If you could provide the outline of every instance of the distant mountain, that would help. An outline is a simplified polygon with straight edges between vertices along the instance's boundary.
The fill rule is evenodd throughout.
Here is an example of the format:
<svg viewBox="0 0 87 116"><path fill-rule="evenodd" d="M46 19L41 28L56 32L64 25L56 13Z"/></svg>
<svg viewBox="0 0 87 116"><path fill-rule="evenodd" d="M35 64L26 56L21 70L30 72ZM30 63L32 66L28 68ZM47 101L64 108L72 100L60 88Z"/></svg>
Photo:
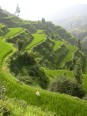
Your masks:
<svg viewBox="0 0 87 116"><path fill-rule="evenodd" d="M70 7L66 9L63 9L61 13L61 17L56 18L53 22L56 24L60 25L67 29L78 27L82 26L83 25L87 24L87 4L80 4L78 5L77 5Z"/></svg>

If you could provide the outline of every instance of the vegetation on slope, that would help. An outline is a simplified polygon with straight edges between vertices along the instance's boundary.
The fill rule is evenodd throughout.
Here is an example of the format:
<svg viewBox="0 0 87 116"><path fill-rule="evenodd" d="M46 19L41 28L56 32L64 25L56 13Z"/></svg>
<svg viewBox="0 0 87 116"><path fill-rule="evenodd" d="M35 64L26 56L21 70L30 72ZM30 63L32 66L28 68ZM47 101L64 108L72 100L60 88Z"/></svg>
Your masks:
<svg viewBox="0 0 87 116"><path fill-rule="evenodd" d="M55 43L53 50L54 49L55 52L58 48L60 48L63 43L62 41L58 40L54 40L54 44Z"/></svg>
<svg viewBox="0 0 87 116"><path fill-rule="evenodd" d="M26 47L27 50L30 49L40 43L44 41L45 39L45 34L41 33L42 34L39 33L38 35L38 31L36 34L32 34L33 38L34 38L32 42Z"/></svg>
<svg viewBox="0 0 87 116"><path fill-rule="evenodd" d="M19 51L27 46L27 44L29 44L33 39L32 35L25 29L21 28L9 28L7 33L3 35L1 39L3 39L3 40L11 43L15 45L15 46Z"/></svg>
<svg viewBox="0 0 87 116"><path fill-rule="evenodd" d="M39 90L40 94L40 96L37 96L36 93L37 89L28 87L29 86L21 85L15 81L12 77L10 78L11 77L7 78L5 75L4 73L4 75L0 75L0 78L2 81L5 80L5 83L3 84L9 83L7 87L7 95L10 97L14 97L14 96L19 99L23 99L27 101L27 103L32 105L41 107L41 109L46 110L48 110L54 112L58 115L62 115L66 116L69 115L73 116L73 115L77 116L78 115L82 115L86 116L87 112L87 103L83 101L82 101L79 99L74 98L63 94L64 95L59 94L55 94L55 93L48 92L41 90ZM16 91L15 89L16 87ZM79 111L80 109L80 113Z"/></svg>
<svg viewBox="0 0 87 116"><path fill-rule="evenodd" d="M19 28L9 28L9 30L7 34L5 34L4 39L7 39L17 35L18 34L24 30L25 29Z"/></svg>
<svg viewBox="0 0 87 116"><path fill-rule="evenodd" d="M78 84L78 82L73 78L74 79L69 78L68 79L66 75L63 75L61 76L56 80L49 86L49 90L56 92L63 93L70 95L80 97L78 98L83 98L85 94L85 92L80 84Z"/></svg>
<svg viewBox="0 0 87 116"><path fill-rule="evenodd" d="M3 58L8 54L12 52L12 50L10 45L0 40L0 65L1 65Z"/></svg>
<svg viewBox="0 0 87 116"><path fill-rule="evenodd" d="M58 69L59 65L58 66L59 62L61 62L61 61L67 52L66 46L63 44L61 44L60 48L58 45L58 49L54 51L55 43L55 42L48 38L47 37L45 42L44 40L44 42L40 44L35 47L34 48L33 50L36 54L37 59L38 57L38 61L42 66L52 69Z"/></svg>
<svg viewBox="0 0 87 116"><path fill-rule="evenodd" d="M36 32L36 28L32 25L30 21L26 21L25 19L25 21L14 15L10 13L9 13L6 11L2 9L0 9L0 23L2 23L6 25L10 28L17 27L21 27L26 29L32 33Z"/></svg>
<svg viewBox="0 0 87 116"><path fill-rule="evenodd" d="M49 79L48 78L44 72L45 71L41 69L35 60L34 55L32 54L27 53L29 52L25 52L23 53L16 53L12 56L14 57L11 57L9 64L10 71L13 73L14 73L14 74L19 80L24 82L29 85L34 85L34 83L35 83L41 87L46 89L49 83Z"/></svg>
<svg viewBox="0 0 87 116"><path fill-rule="evenodd" d="M74 99L72 96L72 98L69 96L58 94L53 93L44 91L42 90L40 90L36 88L32 88L25 85L19 82L13 77L6 73L6 69L2 71L0 75L0 80L5 83L3 83L5 87L7 90L6 94L10 97L14 97L14 96L19 99L23 99L27 101L27 103L32 105L41 107L41 109L45 110L46 107L47 109L48 110L54 112L58 115L62 115L66 116L69 115L73 115L74 112L74 115L82 115L86 116L87 111L86 107L87 107L85 102L78 99ZM40 93L40 96L37 96L36 93L37 89ZM79 110L80 108L81 112L79 114ZM76 107L79 106L78 108ZM3 73L5 74L2 74Z"/></svg>
<svg viewBox="0 0 87 116"><path fill-rule="evenodd" d="M74 46L67 44L66 46L68 50L67 54L66 55L62 61L61 63L60 61L60 66L61 66L66 62L71 60L72 58L72 56L76 49L77 49L76 46Z"/></svg>
<svg viewBox="0 0 87 116"><path fill-rule="evenodd" d="M35 79L36 75L40 81L39 82L41 85L44 81L43 86L47 87L45 85L44 77L45 73L42 73L42 68L40 67L44 66L45 68L54 69L58 69L59 67L60 61L63 65L65 61L70 60L71 60L71 55L73 55L69 52L69 50L73 52L74 49L73 49L69 43L67 44L62 40L64 39L69 42L73 44L75 43L74 38L68 33L65 30L58 26L57 27L50 22L47 22L43 19L42 21L34 22L30 21L32 22L25 21L24 23L30 23L34 29L34 31L33 32L39 29L39 32L33 33L34 39L31 35L27 30L23 30L22 34L19 29L9 29L9 32L3 35L7 38L4 39L10 38L10 41L7 41L18 45L17 46L18 52L14 54L14 52L11 54L7 56L5 55L7 54L9 50L3 49L4 50L1 49L3 52L1 59L1 60L6 57L2 63L2 67L0 67L0 81L2 82L6 89L6 94L9 98L16 97L17 99L21 99L25 100L28 104L33 106L34 107L36 106L41 108L41 111L43 108L43 111L48 112L49 111L53 114L55 111L55 115L72 116L78 116L82 115L86 116L87 112L87 103L83 100L78 99L80 98L76 98L63 94L58 94L38 88L31 87L26 85L12 76L11 73L16 72L15 74L16 78L18 75L19 77L23 76L22 80L23 79L25 79L25 74L31 78L31 77ZM15 25L14 24L16 19L18 20L17 24L22 26L22 20L12 17L5 17L5 23L6 23L10 26L17 26ZM10 61L12 70L9 70L6 62L11 56L11 61ZM29 53L24 51L29 45L28 52L33 47L32 51L34 56L35 53L35 58ZM61 72L62 74L62 69L61 71L57 70L60 71L56 73L50 71L49 73L53 73L52 74L55 79L57 77L54 77L54 74L57 75ZM77 66L76 73L78 68L77 61L77 58L78 54L76 54L74 61L76 61L75 66ZM66 72L72 76L72 73L67 70L68 71L63 71ZM24 26L32 31L32 29L31 29L24 24ZM60 44L58 46L56 45L59 40ZM45 33L45 34L42 33L44 32L40 31L40 30L44 30ZM34 59L33 65L31 59ZM85 83L87 82L83 83L84 87L86 87ZM6 22L6 20L11 22L11 23ZM21 49L23 44L24 45L23 49ZM86 77L82 80L85 80L87 76L83 76ZM13 24L12 19L14 19L14 23ZM46 33L47 38L44 37ZM37 95L37 90L39 93L39 95ZM41 113L41 115L46 115L43 113ZM26 44L24 44L24 41L26 41ZM1 22L3 20L1 19L0 19ZM29 36L29 41L28 39ZM6 52L3 51L5 50ZM27 78L26 81L27 83Z"/></svg>
<svg viewBox="0 0 87 116"><path fill-rule="evenodd" d="M53 113L49 111L42 111L41 108L34 106L36 107L27 104L24 100L10 99L5 99L7 100L2 101L4 100L0 100L0 108L1 106L0 115L3 116L1 115L10 116L14 116L12 115L17 116L21 115L28 116L35 116L33 115L38 116L48 116L46 115L54 116L54 113Z"/></svg>

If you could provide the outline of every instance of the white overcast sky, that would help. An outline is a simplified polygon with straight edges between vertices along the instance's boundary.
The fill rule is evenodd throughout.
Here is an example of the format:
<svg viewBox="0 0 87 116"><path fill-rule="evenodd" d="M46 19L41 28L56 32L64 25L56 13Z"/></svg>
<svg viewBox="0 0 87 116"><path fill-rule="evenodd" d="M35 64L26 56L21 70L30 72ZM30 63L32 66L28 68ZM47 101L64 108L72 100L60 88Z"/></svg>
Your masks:
<svg viewBox="0 0 87 116"><path fill-rule="evenodd" d="M87 4L87 0L0 0L0 5L2 9L5 9L10 12L14 14L15 12L15 10L18 3L20 8L21 14L20 12L20 17L24 19L34 20L38 20L42 18L43 17L49 20L50 19L58 12L61 11L62 8L66 8L66 7L78 4Z"/></svg>

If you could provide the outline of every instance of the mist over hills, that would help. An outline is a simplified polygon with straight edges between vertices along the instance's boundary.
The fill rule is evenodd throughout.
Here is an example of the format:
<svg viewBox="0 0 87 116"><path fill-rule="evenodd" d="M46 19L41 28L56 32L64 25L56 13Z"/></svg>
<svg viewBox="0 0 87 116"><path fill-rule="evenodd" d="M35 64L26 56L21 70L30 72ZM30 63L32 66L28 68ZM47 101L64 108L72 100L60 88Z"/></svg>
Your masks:
<svg viewBox="0 0 87 116"><path fill-rule="evenodd" d="M79 26L87 24L87 4L80 4L78 5L72 6L68 8L62 10L61 12L61 16L59 16L57 15L55 19L54 21L53 19L53 23L60 25L67 29L69 29L73 27L81 27Z"/></svg>
<svg viewBox="0 0 87 116"><path fill-rule="evenodd" d="M52 14L48 14L53 16L50 16L49 20L51 20L54 24L59 25L65 28L66 29L77 28L83 25L87 24L87 4L77 4L79 5L74 5L61 9L58 10L58 9L54 12ZM2 15L1 14L4 13L5 17L9 15L10 16L14 16L14 15L5 10L1 9L0 8L0 18L2 18ZM47 17L43 17L47 19L45 20L48 20Z"/></svg>

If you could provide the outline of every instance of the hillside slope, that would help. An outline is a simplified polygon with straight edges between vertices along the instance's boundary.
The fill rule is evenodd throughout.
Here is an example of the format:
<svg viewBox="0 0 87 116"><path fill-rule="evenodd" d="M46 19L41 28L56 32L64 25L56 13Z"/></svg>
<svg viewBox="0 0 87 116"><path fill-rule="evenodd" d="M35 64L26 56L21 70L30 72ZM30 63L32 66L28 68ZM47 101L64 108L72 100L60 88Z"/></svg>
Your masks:
<svg viewBox="0 0 87 116"><path fill-rule="evenodd" d="M17 101L22 100L26 101L28 105L28 110L22 115L27 116L29 116L29 106L32 106L31 116L35 115L37 116L42 115L40 116L48 116L46 115L55 116L74 116L86 116L87 112L87 104L85 100L82 100L76 97L73 97L69 95L57 93L46 90L49 84L50 83L54 81L58 76L64 74L62 73L67 73L68 76L73 78L73 74L72 71L68 71L70 70L65 68L67 67L62 67L62 65L70 60L72 60L72 54L76 51L77 47L70 45L75 43L74 38L70 34L66 32L67 31L59 26L57 26L57 27L50 22L45 22L41 21L39 22L32 22L33 29L37 29L32 34L27 30L23 28L15 27L11 24L12 28L7 28L7 26L4 26L5 28L3 31L3 36L2 34L2 30L3 25L1 24L2 26L0 26L1 30L0 43L0 52L1 50L0 59L0 81L6 89L6 94L9 99L14 98L18 99L19 100ZM84 81L83 85L86 91L87 91L87 87L86 80L87 80L86 75L83 75L83 81ZM38 111L39 109L41 110L41 114L40 113L39 115L40 111L33 112L35 111L32 109L36 107ZM62 68L66 69L67 70L62 70ZM36 93L39 92L39 95ZM5 31L6 28L6 32Z"/></svg>
<svg viewBox="0 0 87 116"><path fill-rule="evenodd" d="M7 61L9 57L5 59L4 60L2 65L2 69L0 69L0 81L3 82L4 82L4 86L5 86L7 90L6 94L10 97L16 97L16 98L25 100L27 103L35 106L39 106L41 109L45 110L45 109L56 113L56 115L61 115L65 116L69 115L74 116L72 115L78 116L76 115L82 116L82 115L86 116L87 112L87 103L79 99L78 99L65 95L48 92L44 90L39 90L41 89L34 88L27 86L24 84L20 83L13 77L8 73L7 74L7 69L3 68L5 66L5 62ZM37 89L40 93L40 97L36 95L36 93Z"/></svg>

